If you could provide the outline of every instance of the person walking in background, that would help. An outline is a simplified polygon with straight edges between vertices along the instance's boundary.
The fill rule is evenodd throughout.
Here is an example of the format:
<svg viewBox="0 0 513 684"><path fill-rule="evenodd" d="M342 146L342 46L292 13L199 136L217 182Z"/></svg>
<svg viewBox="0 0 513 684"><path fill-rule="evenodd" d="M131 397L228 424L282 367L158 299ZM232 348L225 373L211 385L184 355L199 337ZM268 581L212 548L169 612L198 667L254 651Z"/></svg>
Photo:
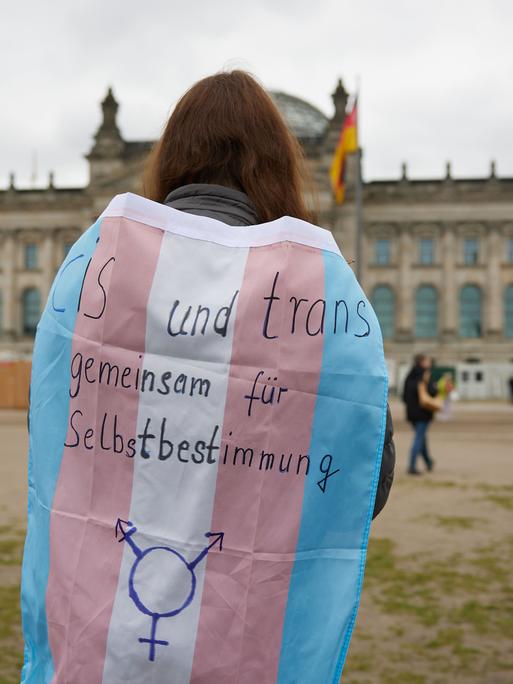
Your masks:
<svg viewBox="0 0 513 684"><path fill-rule="evenodd" d="M432 359L424 354L417 354L414 359L414 364L405 381L403 396L403 400L406 406L406 418L412 424L414 431L414 436L411 448L407 473L413 475L421 475L420 471L416 467L416 461L419 453L424 460L427 470L431 471L434 466L434 461L428 452L427 432L434 415L442 406L441 400L437 395L437 388L431 380Z"/></svg>
<svg viewBox="0 0 513 684"><path fill-rule="evenodd" d="M454 390L453 375L449 372L447 372L442 375L437 384L438 395L442 401L443 405L439 416L441 420L448 420L451 414L452 396Z"/></svg>

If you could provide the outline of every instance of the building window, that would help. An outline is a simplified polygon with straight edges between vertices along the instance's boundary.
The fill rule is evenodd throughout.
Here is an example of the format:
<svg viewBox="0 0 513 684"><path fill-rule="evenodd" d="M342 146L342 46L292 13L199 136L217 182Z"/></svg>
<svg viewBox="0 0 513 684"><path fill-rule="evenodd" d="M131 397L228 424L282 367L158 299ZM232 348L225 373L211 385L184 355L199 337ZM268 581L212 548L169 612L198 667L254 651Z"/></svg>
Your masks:
<svg viewBox="0 0 513 684"><path fill-rule="evenodd" d="M433 338L437 337L438 331L438 296L435 287L427 285L423 285L418 288L416 292L415 305L415 335L419 338Z"/></svg>
<svg viewBox="0 0 513 684"><path fill-rule="evenodd" d="M38 252L36 243L27 243L24 247L24 264L25 268L29 270L33 270L37 268L38 264Z"/></svg>
<svg viewBox="0 0 513 684"><path fill-rule="evenodd" d="M513 264L513 237L508 238L508 245L507 256L508 262Z"/></svg>
<svg viewBox="0 0 513 684"><path fill-rule="evenodd" d="M35 335L37 324L39 320L40 316L41 302L39 290L35 288L25 289L22 295L22 317L23 333L27 335Z"/></svg>
<svg viewBox="0 0 513 684"><path fill-rule="evenodd" d="M377 239L375 246L375 260L376 264L381 265L387 265L391 263L390 254L390 239Z"/></svg>
<svg viewBox="0 0 513 684"><path fill-rule="evenodd" d="M433 239L429 238L421 238L419 245L419 260L421 264L425 265L429 265L434 263L434 244Z"/></svg>
<svg viewBox="0 0 513 684"><path fill-rule="evenodd" d="M466 285L460 290L459 307L459 328L460 336L466 338L472 338L481 337L482 331L481 317L482 299L481 289L475 285Z"/></svg>
<svg viewBox="0 0 513 684"><path fill-rule="evenodd" d="M394 294L391 288L387 286L382 285L376 287L373 291L371 301L380 325L382 333L384 339L389 339L394 336L395 328L395 301Z"/></svg>
<svg viewBox="0 0 513 684"><path fill-rule="evenodd" d="M474 265L478 263L479 255L479 242L477 238L465 238L464 243L464 261L465 265Z"/></svg>
<svg viewBox="0 0 513 684"><path fill-rule="evenodd" d="M509 338L513 338L513 284L509 284L505 289L504 294L504 332L505 336Z"/></svg>

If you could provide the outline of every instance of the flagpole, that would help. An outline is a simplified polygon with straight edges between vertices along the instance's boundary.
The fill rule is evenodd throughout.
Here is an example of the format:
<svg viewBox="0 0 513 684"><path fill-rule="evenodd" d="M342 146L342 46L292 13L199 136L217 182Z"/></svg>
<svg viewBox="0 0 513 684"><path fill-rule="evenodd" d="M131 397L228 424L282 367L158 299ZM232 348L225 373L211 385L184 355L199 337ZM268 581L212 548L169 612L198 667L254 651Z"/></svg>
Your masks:
<svg viewBox="0 0 513 684"><path fill-rule="evenodd" d="M361 157L362 155L361 148L358 146L357 155L357 173L355 193L356 228L356 273L358 281L360 282L362 277L363 271L362 263L363 253L362 247L363 229L362 191Z"/></svg>
<svg viewBox="0 0 513 684"><path fill-rule="evenodd" d="M363 263L362 265L363 253L362 245L363 237L363 218L362 195L362 178L361 165L362 151L360 145L360 132L358 120L359 100L360 80L358 77L357 81L356 98L357 103L356 116L356 129L358 137L356 180L355 195L356 231L356 275L359 282L361 283L363 272Z"/></svg>

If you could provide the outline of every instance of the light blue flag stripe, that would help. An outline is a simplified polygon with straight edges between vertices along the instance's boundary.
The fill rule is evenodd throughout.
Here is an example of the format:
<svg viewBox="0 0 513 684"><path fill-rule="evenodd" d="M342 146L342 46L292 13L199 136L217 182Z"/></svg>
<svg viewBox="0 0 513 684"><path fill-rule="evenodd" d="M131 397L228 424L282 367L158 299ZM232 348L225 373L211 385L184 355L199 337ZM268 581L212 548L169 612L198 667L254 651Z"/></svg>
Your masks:
<svg viewBox="0 0 513 684"><path fill-rule="evenodd" d="M24 642L24 664L21 675L21 684L49 684L55 672L49 645L45 600L49 569L50 513L60 468L68 421L70 364L73 334L83 278L98 241L100 222L99 220L82 235L69 252L53 283L46 306L38 326L32 361L31 398L29 415L28 512L28 524L22 571L21 601Z"/></svg>
<svg viewBox="0 0 513 684"><path fill-rule="evenodd" d="M310 452L311 470L306 480L295 564L292 572L285 618L278 678L278 684L313 684L338 682L344 663L356 615L362 585L366 550L380 468L386 420L387 378L381 334L376 317L346 262L334 254L324 252L325 280L325 299L333 304L337 300L346 299L350 312L358 311L345 333L340 327L334 335L334 306L327 306L321 375L313 422ZM333 457L330 471L341 470L325 480L325 493L319 486L321 461L328 453ZM327 471L328 459L322 468Z"/></svg>

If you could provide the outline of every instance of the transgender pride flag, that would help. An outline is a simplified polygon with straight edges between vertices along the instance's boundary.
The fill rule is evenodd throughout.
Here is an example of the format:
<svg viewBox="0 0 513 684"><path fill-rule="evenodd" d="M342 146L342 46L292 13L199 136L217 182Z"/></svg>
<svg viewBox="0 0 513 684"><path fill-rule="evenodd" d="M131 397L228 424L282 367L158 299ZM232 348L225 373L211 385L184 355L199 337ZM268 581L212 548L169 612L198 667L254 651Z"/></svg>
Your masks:
<svg viewBox="0 0 513 684"><path fill-rule="evenodd" d="M321 684L339 681L357 611L384 435L387 383L381 335L375 315L329 232L289 216L253 227L232 227L127 194L115 197L100 218L74 245L55 279L36 337L31 387L28 527L23 567L22 602L25 654L22 682L29 684L122 684L146 682L180 684Z"/></svg>

